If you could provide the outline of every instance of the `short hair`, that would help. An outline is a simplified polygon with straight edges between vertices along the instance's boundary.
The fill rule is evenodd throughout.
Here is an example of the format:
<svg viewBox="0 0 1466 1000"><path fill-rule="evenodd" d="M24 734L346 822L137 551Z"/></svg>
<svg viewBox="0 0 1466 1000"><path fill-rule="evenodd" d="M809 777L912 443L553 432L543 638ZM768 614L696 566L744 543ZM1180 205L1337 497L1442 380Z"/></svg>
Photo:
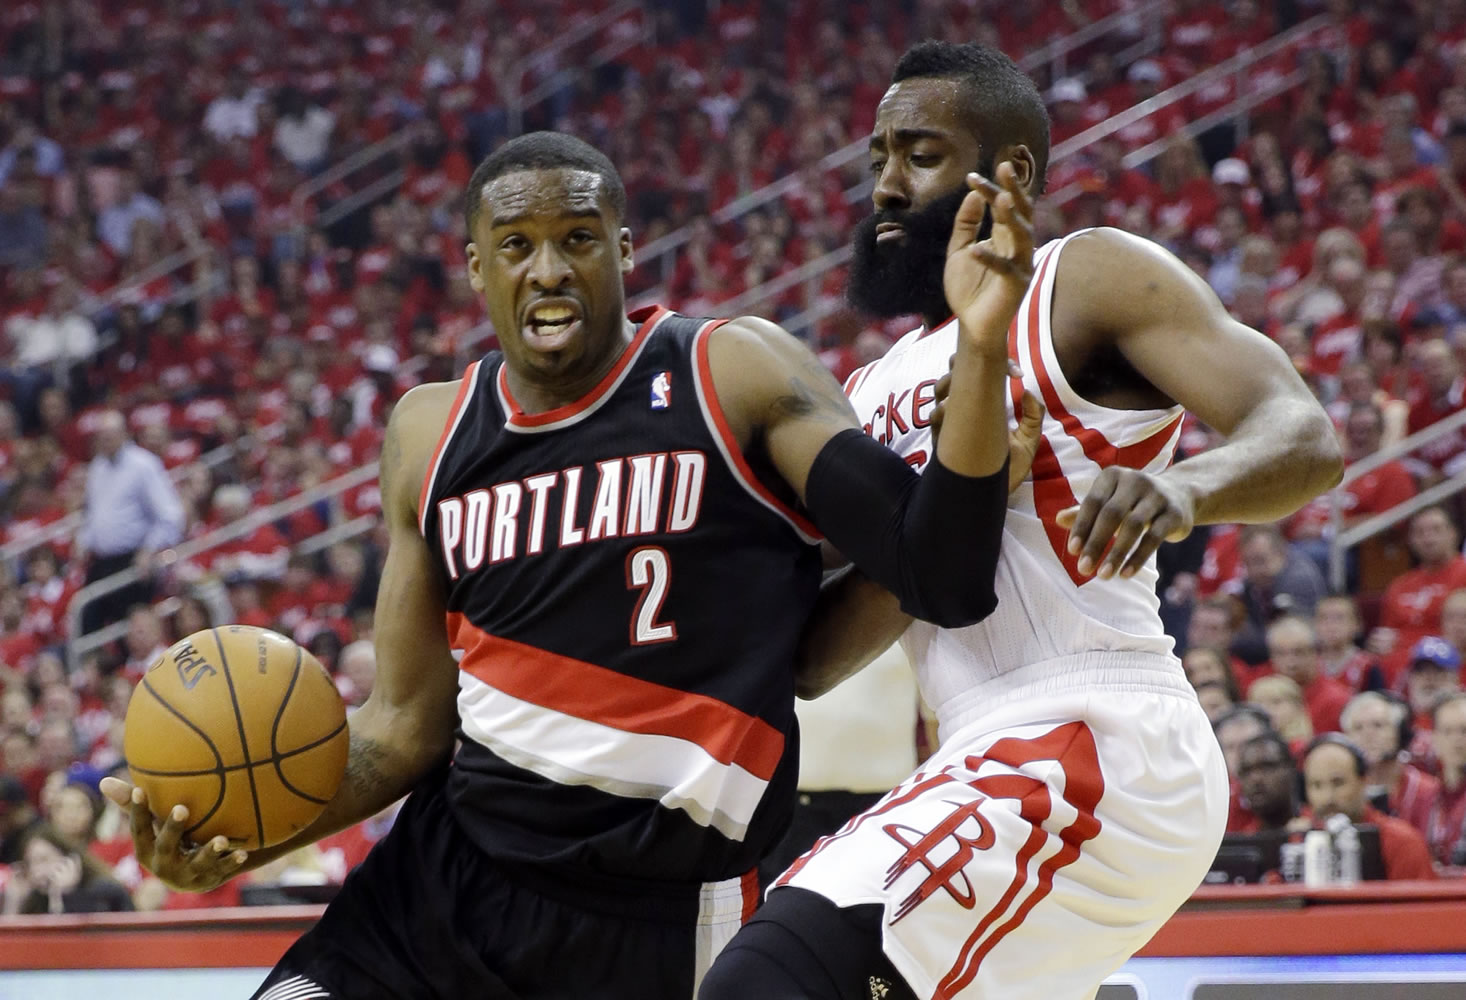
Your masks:
<svg viewBox="0 0 1466 1000"><path fill-rule="evenodd" d="M1239 755L1247 751L1249 747L1259 747L1267 746L1277 748L1288 765L1296 771L1297 763L1287 741L1279 734L1271 730L1246 741L1238 749Z"/></svg>
<svg viewBox="0 0 1466 1000"><path fill-rule="evenodd" d="M1287 543L1280 529L1273 524L1256 524L1244 527L1239 536L1239 548L1246 546L1256 539L1265 537L1276 551L1286 551Z"/></svg>
<svg viewBox="0 0 1466 1000"><path fill-rule="evenodd" d="M1328 732L1315 737L1307 745L1302 755L1302 759L1306 762L1316 749L1326 745L1336 746L1348 751L1354 763L1356 776L1362 778L1366 775L1368 768L1367 760L1362 750L1352 741L1342 734L1335 732Z"/></svg>
<svg viewBox="0 0 1466 1000"><path fill-rule="evenodd" d="M1036 196L1044 191L1050 147L1050 122L1044 100L1035 83L1007 55L990 47L974 43L958 43L930 40L915 44L901 56L892 75L891 84L912 78L954 78L964 82L973 99L971 109L979 135L995 141L994 146L1012 143L1026 145L1034 157L1035 175L1032 193ZM996 152L995 148L983 152L987 157Z"/></svg>
<svg viewBox="0 0 1466 1000"><path fill-rule="evenodd" d="M1301 628L1309 637L1314 648L1318 649L1318 642L1317 631L1314 624L1310 619L1294 614L1285 614L1269 622L1265 631L1265 640L1270 639L1274 632L1287 627Z"/></svg>
<svg viewBox="0 0 1466 1000"><path fill-rule="evenodd" d="M1439 711L1448 705L1466 702L1466 691L1451 691L1440 696L1430 708L1430 715L1432 727L1437 724Z"/></svg>
<svg viewBox="0 0 1466 1000"><path fill-rule="evenodd" d="M505 174L522 170L574 169L597 174L602 180L602 192L619 220L625 217L627 198L624 186L617 170L605 155L584 141L564 133L543 131L531 133L508 141L479 164L470 179L465 202L465 218L469 239L472 241L482 199L482 189L489 182Z"/></svg>
<svg viewBox="0 0 1466 1000"><path fill-rule="evenodd" d="M1237 704L1220 715L1213 722L1213 731L1218 734L1225 727L1236 721L1249 718L1259 723L1263 728L1264 732L1275 732L1271 718L1263 709L1255 705L1247 704Z"/></svg>
<svg viewBox="0 0 1466 1000"><path fill-rule="evenodd" d="M1409 719L1410 711L1408 706L1376 691L1364 691L1352 697L1342 710L1340 718L1340 729L1347 729L1361 708L1367 705L1381 705L1388 711L1391 724L1398 730L1403 722ZM1406 749L1403 745L1399 749Z"/></svg>

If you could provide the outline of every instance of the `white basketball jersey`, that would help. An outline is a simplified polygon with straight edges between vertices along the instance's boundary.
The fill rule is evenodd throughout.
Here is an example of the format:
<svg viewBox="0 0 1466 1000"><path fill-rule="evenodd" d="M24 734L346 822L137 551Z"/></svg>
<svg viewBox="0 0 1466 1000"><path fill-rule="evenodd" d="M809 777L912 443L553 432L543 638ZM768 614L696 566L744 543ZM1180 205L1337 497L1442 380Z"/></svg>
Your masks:
<svg viewBox="0 0 1466 1000"><path fill-rule="evenodd" d="M1010 354L1023 369L1022 385L1045 403L1042 438L1029 478L1010 497L996 582L996 613L977 625L948 631L918 620L901 638L927 700L936 710L944 738L998 707L1019 700L1084 690L1176 690L1182 674L1159 618L1154 557L1130 579L1082 577L1055 516L1082 501L1103 468L1114 464L1155 473L1168 467L1181 432L1183 409L1119 410L1097 405L1077 395L1060 368L1053 345L1051 315L1058 260L1069 237L1048 243L1035 254L1035 279L1009 333ZM930 421L936 382L946 373L957 343L958 325L953 319L935 330L917 329L903 337L882 359L855 372L844 386L868 432L920 470L933 455ZM1012 380L1008 414L1011 428L1022 396L1018 380ZM1035 699L1035 718L1043 718L1041 703ZM1083 289L1066 286L1066 294L1082 294Z"/></svg>

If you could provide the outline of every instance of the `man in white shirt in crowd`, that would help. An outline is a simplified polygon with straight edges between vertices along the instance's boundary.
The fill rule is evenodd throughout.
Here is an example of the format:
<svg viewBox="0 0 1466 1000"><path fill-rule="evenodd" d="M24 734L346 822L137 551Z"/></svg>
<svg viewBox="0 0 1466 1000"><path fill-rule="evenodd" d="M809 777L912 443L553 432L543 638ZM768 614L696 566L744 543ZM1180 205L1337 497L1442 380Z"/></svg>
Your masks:
<svg viewBox="0 0 1466 1000"><path fill-rule="evenodd" d="M85 491L84 521L77 540L81 548L91 556L86 578L88 584L135 567L142 575L142 579L89 601L82 613L82 633L88 633L121 619L132 605L150 598L153 557L157 552L177 543L182 535L185 518L181 500L160 458L130 441L125 417L118 411L108 411L99 417L95 437L95 455L88 468Z"/></svg>

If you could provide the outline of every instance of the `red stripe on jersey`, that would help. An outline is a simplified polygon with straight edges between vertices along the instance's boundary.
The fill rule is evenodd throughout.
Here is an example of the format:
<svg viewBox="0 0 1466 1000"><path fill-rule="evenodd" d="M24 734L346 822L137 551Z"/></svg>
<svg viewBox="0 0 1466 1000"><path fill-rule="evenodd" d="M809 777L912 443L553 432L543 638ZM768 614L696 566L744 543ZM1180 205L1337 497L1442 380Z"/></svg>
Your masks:
<svg viewBox="0 0 1466 1000"><path fill-rule="evenodd" d="M1057 254L1049 254L1034 281L1029 304L1028 340L1031 362L1048 415L1058 420L1066 433L1079 443L1085 456L1100 467L1116 466L1139 469L1150 463L1166 446L1183 419L1180 413L1160 429L1138 442L1117 448L1098 431L1086 427L1064 406L1047 369L1041 349L1041 312L1039 299L1044 275ZM1059 513L1079 503L1046 434L1039 442L1031 473L1033 483L1035 508L1053 550L1073 583L1080 587L1097 578L1083 576L1078 569L1079 556L1067 553L1068 530L1059 526L1056 520ZM1015 415L1021 412L1021 392L1015 386L1013 393ZM1010 354L1016 355L1016 343L1010 330ZM1101 553L1101 562L1113 546L1112 538Z"/></svg>
<svg viewBox="0 0 1466 1000"><path fill-rule="evenodd" d="M630 733L667 736L694 743L723 765L737 765L763 781L770 780L786 746L783 736L773 726L714 698L681 691L528 645L488 634L471 623L459 612L447 613L447 626L452 646L465 651L459 667L496 690L547 709Z"/></svg>
<svg viewBox="0 0 1466 1000"><path fill-rule="evenodd" d="M1053 253L1046 258L1033 284L1028 333L1030 353L1043 400L1049 414L1059 421L1064 430L1080 444L1085 456L1103 468L1116 465L1131 468L1141 468L1157 456L1182 418L1179 414L1163 428L1140 442L1120 448L1112 444L1100 431L1087 427L1066 408L1052 381L1041 351L1041 312L1039 298L1045 273L1059 254Z"/></svg>
<svg viewBox="0 0 1466 1000"><path fill-rule="evenodd" d="M576 401L537 414L526 414L512 395L507 381L505 365L501 365L498 372L498 385L510 410L506 422L519 427L538 427L569 418L591 406L608 392L636 354L637 350L666 310L659 305L648 310L639 311L631 317L641 323L632 341L627 345L613 367L591 391Z"/></svg>
<svg viewBox="0 0 1466 1000"><path fill-rule="evenodd" d="M847 397L851 396L865 377L875 365L875 362L871 362L856 369L846 380L843 387L843 391Z"/></svg>
<svg viewBox="0 0 1466 1000"><path fill-rule="evenodd" d="M728 422L718 398L711 371L708 352L712 328L699 333L696 340L695 361L699 376L706 390L705 395L708 411L734 465L739 478L761 498L780 512L808 537L818 540L823 537L818 528L804 516L777 498L755 474L743 453L741 447Z"/></svg>
<svg viewBox="0 0 1466 1000"><path fill-rule="evenodd" d="M473 385L475 372L481 362L475 361L470 364L465 371L445 424L427 467L419 497L418 519L420 524L424 522L430 490L444 448L453 431L459 414L466 401L470 386Z"/></svg>
<svg viewBox="0 0 1466 1000"><path fill-rule="evenodd" d="M972 983L985 957L1051 892L1056 872L1078 859L1083 844L1099 835L1103 824L1094 813L1103 795L1104 781L1092 732L1083 722L1072 722L1058 727L1033 741L1013 738L999 740L981 756L968 757L965 767L975 772L983 761L994 761L1015 768L1037 761L1056 760L1064 773L1063 798L1078 811L1075 820L1058 833L1063 846L1039 866L1036 885L1008 920L978 945L990 922L1002 913L1028 878L1027 865L1047 837L1039 826L1052 814L1048 787L1035 781L1039 789L1030 788L1021 795L1020 814L1035 827L1015 858L1015 878L1008 891L985 916L964 945L959 959L938 984L934 998L951 998ZM1014 797L1021 775L997 775L973 781L973 786L993 797Z"/></svg>

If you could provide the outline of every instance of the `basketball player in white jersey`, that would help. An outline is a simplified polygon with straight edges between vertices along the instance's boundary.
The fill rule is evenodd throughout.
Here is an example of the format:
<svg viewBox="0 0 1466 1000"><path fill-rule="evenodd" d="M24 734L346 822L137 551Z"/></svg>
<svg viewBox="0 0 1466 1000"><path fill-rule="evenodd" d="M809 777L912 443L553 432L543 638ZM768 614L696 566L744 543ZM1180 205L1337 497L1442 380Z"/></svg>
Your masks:
<svg viewBox="0 0 1466 1000"><path fill-rule="evenodd" d="M1125 233L1101 228L1054 241L1035 253L1035 279L1010 331L1009 348L1023 375L1012 381L1011 419L1025 387L1047 408L1029 480L1011 495L997 577L998 610L979 625L949 630L913 622L883 590L852 574L828 594L823 623L807 636L806 693L830 686L900 637L940 723L941 747L908 780L793 863L715 965L701 998L911 998L1086 999L1165 922L1204 877L1223 833L1229 791L1221 752L1159 620L1153 552L1202 523L1276 521L1338 481L1343 463L1327 417L1276 345L1230 318L1209 288L1165 249ZM905 53L879 108L871 143L875 214L857 233L851 290L855 303L883 315L921 314L926 322L846 384L866 431L921 469L933 455L933 411L958 332L941 290L948 229L968 170L1002 178L1014 170L1029 196L1042 193L1048 150L1048 118L1035 86L1004 55L978 46L924 43ZM1184 407L1227 436L1225 445L1172 466Z"/></svg>

